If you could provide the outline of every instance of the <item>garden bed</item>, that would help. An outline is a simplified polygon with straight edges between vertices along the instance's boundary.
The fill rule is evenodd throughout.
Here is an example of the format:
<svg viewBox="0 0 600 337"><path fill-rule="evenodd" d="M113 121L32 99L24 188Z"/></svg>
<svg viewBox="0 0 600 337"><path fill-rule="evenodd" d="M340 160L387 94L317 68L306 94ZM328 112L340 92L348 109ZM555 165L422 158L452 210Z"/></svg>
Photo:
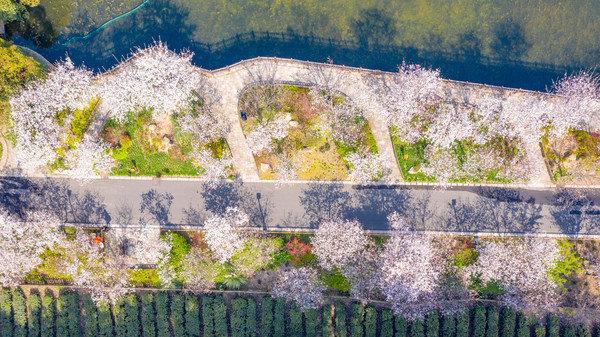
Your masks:
<svg viewBox="0 0 600 337"><path fill-rule="evenodd" d="M204 149L209 151L212 157L218 160L232 157L226 141L222 138L203 144L195 143L193 133L182 130L177 121L177 117L164 116L159 118L153 118L150 110L141 110L137 112L130 112L124 121L120 122L114 119L110 119L106 122L102 134L103 139L111 146L111 154L116 162L112 171L112 175L147 176L201 176L205 171L201 165L195 161L194 154ZM230 175L234 174L232 165L228 170Z"/></svg>
<svg viewBox="0 0 600 337"><path fill-rule="evenodd" d="M570 130L568 134L559 138L552 135L548 132L542 137L541 145L544 156L553 180L559 183L588 185L600 183L600 134L587 132L582 130Z"/></svg>
<svg viewBox="0 0 600 337"><path fill-rule="evenodd" d="M338 95L326 99L309 88L289 85L252 86L241 96L240 105L242 128L252 150L261 179L340 180L347 180L353 169L352 157L357 155L362 157L377 155L378 149L368 122L347 100L344 96ZM344 109L349 113L341 118L334 117L338 109ZM379 179L375 173L371 180Z"/></svg>

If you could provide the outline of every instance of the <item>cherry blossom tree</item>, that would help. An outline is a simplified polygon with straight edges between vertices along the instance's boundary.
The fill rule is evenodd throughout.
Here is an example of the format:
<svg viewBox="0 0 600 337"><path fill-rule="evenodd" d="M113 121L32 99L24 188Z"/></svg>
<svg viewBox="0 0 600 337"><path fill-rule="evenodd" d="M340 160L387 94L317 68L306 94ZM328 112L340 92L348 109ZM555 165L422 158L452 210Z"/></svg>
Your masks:
<svg viewBox="0 0 600 337"><path fill-rule="evenodd" d="M440 304L437 300L437 290L444 271L444 263L438 248L434 243L432 237L407 230L411 228L397 213L393 213L387 218L394 233L387 242L381 255L381 289L386 298L390 302L395 313L404 315L409 318L419 318Z"/></svg>
<svg viewBox="0 0 600 337"><path fill-rule="evenodd" d="M88 69L75 67L69 58L64 61L56 63L45 79L31 83L10 100L12 118L14 122L14 130L16 137L15 158L18 166L26 172L33 172L48 164L55 156L54 149L58 147L61 141L65 126L70 124L71 114L65 113L66 119L59 126L58 117L61 112L84 108L95 95L94 89L92 85L92 74Z"/></svg>
<svg viewBox="0 0 600 337"><path fill-rule="evenodd" d="M228 177L230 169L233 165L233 159L229 157L218 159L213 157L212 153L206 149L201 149L192 153L194 162L203 168L204 172L202 176L203 179L209 182L216 182L220 180L225 179Z"/></svg>
<svg viewBox="0 0 600 337"><path fill-rule="evenodd" d="M331 220L322 223L317 230L314 237L310 240L313 247L313 251L322 267L329 270L335 268L343 269L357 254L365 249L369 241L368 237L362 228L361 224L357 221L335 220Z"/></svg>
<svg viewBox="0 0 600 337"><path fill-rule="evenodd" d="M318 273L313 269L302 267L303 268L279 269L277 280L273 286L272 293L274 297L284 298L287 301L295 303L301 311L319 308L323 302L323 294L324 288L321 284L318 278Z"/></svg>
<svg viewBox="0 0 600 337"><path fill-rule="evenodd" d="M353 153L343 158L352 166L348 176L349 180L362 183L376 181L380 180L388 175L391 169L385 165L384 165L379 154L373 154L361 155L357 153Z"/></svg>
<svg viewBox="0 0 600 337"><path fill-rule="evenodd" d="M553 84L553 92L563 98L560 102L557 113L552 117L553 125L557 134L565 134L569 129L590 130L598 130L598 122L600 122L600 76L585 72L580 72L575 74L566 76Z"/></svg>
<svg viewBox="0 0 600 337"><path fill-rule="evenodd" d="M156 113L169 115L187 107L194 96L193 91L201 86L201 75L191 63L193 54L188 52L178 54L169 50L165 44L160 42L152 46L144 49L138 49L131 58L108 73L99 78L98 91L101 98L100 109L118 120L124 120L127 112L142 108L153 108Z"/></svg>
<svg viewBox="0 0 600 337"><path fill-rule="evenodd" d="M271 121L267 121L258 125L255 129L250 132L246 138L251 151L255 154L258 154L263 151L271 151L273 140L281 140L287 136L291 120L291 115L286 114L278 116Z"/></svg>
<svg viewBox="0 0 600 337"><path fill-rule="evenodd" d="M58 238L57 232L60 222L57 217L45 212L37 212L33 214L27 222L21 221L3 211L0 214L0 257L3 261L0 270L0 285L7 287L16 286L20 284L27 273L41 262L40 254L47 248L52 247Z"/></svg>
<svg viewBox="0 0 600 337"><path fill-rule="evenodd" d="M214 215L208 218L204 223L204 227L205 241L219 262L225 262L231 258L235 252L245 244L245 236L239 231L243 227L248 227L249 223L249 219L248 215L238 208L228 207L225 211L223 215Z"/></svg>
<svg viewBox="0 0 600 337"><path fill-rule="evenodd" d="M114 165L114 159L110 155L108 150L109 148L108 144L100 140L93 139L91 135L85 135L82 141L78 143L76 148L67 152L65 159L65 164L67 169L61 172L73 178L77 179L86 180L92 177L109 173Z"/></svg>
<svg viewBox="0 0 600 337"><path fill-rule="evenodd" d="M167 259L171 248L171 243L169 238L165 239L161 238L161 231L159 226L152 226L146 223L141 223L135 226L129 225L113 227L109 230L106 236L107 245L113 254L121 255L128 266L132 267L141 264L155 265Z"/></svg>
<svg viewBox="0 0 600 337"><path fill-rule="evenodd" d="M477 275L483 282L498 281L506 292L501 298L505 303L520 310L525 310L533 312L540 312L551 311L557 308L560 303L560 296L558 287L549 280L548 269L559 256L556 241L548 238L524 238L518 239L514 238L509 240L481 240L477 247L479 258L475 264L466 268L464 272L468 279Z"/></svg>

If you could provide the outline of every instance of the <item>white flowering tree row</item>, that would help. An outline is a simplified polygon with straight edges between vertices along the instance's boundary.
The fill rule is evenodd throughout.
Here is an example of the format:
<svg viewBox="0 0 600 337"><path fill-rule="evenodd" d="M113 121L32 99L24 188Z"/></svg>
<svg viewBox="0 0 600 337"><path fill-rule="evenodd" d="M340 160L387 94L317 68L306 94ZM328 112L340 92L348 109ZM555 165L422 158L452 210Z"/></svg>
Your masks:
<svg viewBox="0 0 600 337"><path fill-rule="evenodd" d="M108 146L98 136L103 120L108 117L123 121L128 112L143 108L150 108L156 114L173 114L189 108L191 104L201 101L201 110L182 116L181 124L200 141L222 137L228 132L228 126L214 114L213 108L217 97L202 74L191 63L192 54L186 52L177 54L167 49L164 44L159 43L151 47L136 51L132 58L107 73L96 75L82 67L75 67L69 59L56 63L44 79L31 84L10 100L16 138L15 158L17 167L27 173L44 171L56 155L56 150L64 143L73 119L73 111L86 108L91 101L100 99L91 117L96 119L91 122L86 134L78 144L72 144L66 156L65 167L61 169L64 173L77 178L110 172L113 162L108 153ZM220 176L221 169L231 164L208 159L205 153L198 152L194 157L214 176ZM57 119L61 113L65 113L65 120L58 123Z"/></svg>

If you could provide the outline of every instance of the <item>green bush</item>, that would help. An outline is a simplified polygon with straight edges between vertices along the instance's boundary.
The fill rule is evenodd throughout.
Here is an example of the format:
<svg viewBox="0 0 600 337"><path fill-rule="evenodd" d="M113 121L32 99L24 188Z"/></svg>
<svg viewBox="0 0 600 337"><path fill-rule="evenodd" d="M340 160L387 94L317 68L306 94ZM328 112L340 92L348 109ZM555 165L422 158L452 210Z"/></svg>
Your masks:
<svg viewBox="0 0 600 337"><path fill-rule="evenodd" d="M476 275L471 277L468 289L476 292L481 299L494 299L501 295L505 294L505 291L497 280L492 280L485 282L482 281L480 275Z"/></svg>
<svg viewBox="0 0 600 337"><path fill-rule="evenodd" d="M395 337L407 337L408 335L408 324L406 320L403 316L396 316L395 319Z"/></svg>
<svg viewBox="0 0 600 337"><path fill-rule="evenodd" d="M154 297L152 293L147 292L141 295L141 309L140 313L142 328L142 332L144 337L156 337L156 327L155 323L156 317L156 313L154 305Z"/></svg>
<svg viewBox="0 0 600 337"><path fill-rule="evenodd" d="M167 292L159 292L155 294L156 323L157 337L170 337L171 335L169 323L169 297Z"/></svg>
<svg viewBox="0 0 600 337"><path fill-rule="evenodd" d="M558 316L554 315L550 315L547 322L547 326L548 337L560 337L560 322Z"/></svg>
<svg viewBox="0 0 600 337"><path fill-rule="evenodd" d="M340 302L335 304L335 337L344 337L348 336L347 327L347 321L346 308L344 304Z"/></svg>
<svg viewBox="0 0 600 337"><path fill-rule="evenodd" d="M136 287L144 287L157 288L161 286L160 278L156 269L131 269L127 271L128 275L128 281L131 286Z"/></svg>
<svg viewBox="0 0 600 337"><path fill-rule="evenodd" d="M565 337L577 337L576 328L571 325L566 325L564 328L564 330L562 336Z"/></svg>
<svg viewBox="0 0 600 337"><path fill-rule="evenodd" d="M231 335L233 337L245 337L245 329L246 307L246 300L243 298L234 298L231 303L230 327Z"/></svg>
<svg viewBox="0 0 600 337"><path fill-rule="evenodd" d="M469 313L466 311L457 315L456 322L456 337L468 337L469 335L470 324L469 317Z"/></svg>
<svg viewBox="0 0 600 337"><path fill-rule="evenodd" d="M305 336L308 337L317 337L318 325L318 314L316 310L314 309L309 309L304 312L305 332Z"/></svg>
<svg viewBox="0 0 600 337"><path fill-rule="evenodd" d="M215 334L215 336L225 336L228 334L227 323L227 314L226 307L223 296L215 296L213 302Z"/></svg>
<svg viewBox="0 0 600 337"><path fill-rule="evenodd" d="M211 296L206 295L202 297L202 311L203 333L203 337L210 337L214 336L214 324L213 301Z"/></svg>
<svg viewBox="0 0 600 337"><path fill-rule="evenodd" d="M285 325L285 303L282 299L278 299L275 301L273 322L274 330L274 337L282 337L286 336Z"/></svg>
<svg viewBox="0 0 600 337"><path fill-rule="evenodd" d="M529 337L531 336L531 332L529 323L526 317L522 314L521 313L518 317L517 332L517 337Z"/></svg>
<svg viewBox="0 0 600 337"><path fill-rule="evenodd" d="M534 332L534 337L546 337L546 330L544 326L544 325L538 323L538 324L535 325Z"/></svg>
<svg viewBox="0 0 600 337"><path fill-rule="evenodd" d="M557 243L559 249L560 259L555 260L552 267L548 269L548 275L551 281L563 289L565 289L565 285L572 276L576 274L582 274L584 271L582 258L575 252L575 245L567 239L560 239Z"/></svg>
<svg viewBox="0 0 600 337"><path fill-rule="evenodd" d="M514 337L515 335L516 321L516 314L513 309L508 308L504 308L502 311L502 318L501 337Z"/></svg>
<svg viewBox="0 0 600 337"><path fill-rule="evenodd" d="M64 294L60 294L56 299L56 336L69 336L68 321L69 319L67 309L68 306L67 301L67 296Z"/></svg>
<svg viewBox="0 0 600 337"><path fill-rule="evenodd" d="M27 305L30 315L28 321L28 337L36 337L40 336L41 330L41 299L39 293L36 289L32 289L27 299Z"/></svg>
<svg viewBox="0 0 600 337"><path fill-rule="evenodd" d="M473 337L485 337L486 323L486 310L484 306L477 304L474 309L473 328Z"/></svg>
<svg viewBox="0 0 600 337"><path fill-rule="evenodd" d="M364 323L365 337L376 337L377 333L377 312L375 308L371 307L367 307L365 310L365 321Z"/></svg>
<svg viewBox="0 0 600 337"><path fill-rule="evenodd" d="M577 337L592 337L592 334L590 329L586 326L579 326L577 330Z"/></svg>
<svg viewBox="0 0 600 337"><path fill-rule="evenodd" d="M247 303L246 326L246 336L251 337L256 337L257 335L257 313L256 302L254 299L250 298L251 299L247 299Z"/></svg>
<svg viewBox="0 0 600 337"><path fill-rule="evenodd" d="M352 304L351 325L351 337L362 337L364 334L363 326L364 322L364 307L358 303Z"/></svg>
<svg viewBox="0 0 600 337"><path fill-rule="evenodd" d="M183 260L188 253L190 252L191 248L191 244L188 238L184 235L180 233L176 232L169 232L164 234L163 233L163 237L170 236L172 245L170 252L169 259L169 263L171 267L175 270L176 276L174 283L177 285L179 285L183 283L181 275Z"/></svg>
<svg viewBox="0 0 600 337"><path fill-rule="evenodd" d="M270 297L266 296L261 299L261 337L273 337L273 301Z"/></svg>
<svg viewBox="0 0 600 337"><path fill-rule="evenodd" d="M82 319L84 326L83 325L84 332L84 336L89 337L94 337L98 336L98 316L96 306L90 296L84 296L83 301L83 310L82 315L83 315Z"/></svg>
<svg viewBox="0 0 600 337"><path fill-rule="evenodd" d="M171 329L174 337L185 337L186 334L185 329L184 321L185 305L185 299L183 294L179 293L172 293L170 305L170 317Z"/></svg>
<svg viewBox="0 0 600 337"><path fill-rule="evenodd" d="M456 323L455 316L450 314L447 314L443 316L442 321L442 337L454 337L456 330Z"/></svg>
<svg viewBox="0 0 600 337"><path fill-rule="evenodd" d="M289 336L296 337L300 337L304 336L303 328L302 313L295 307L289 310L288 327L287 331Z"/></svg>
<svg viewBox="0 0 600 337"><path fill-rule="evenodd" d="M124 303L125 298L119 298L112 306L112 312L114 319L114 325L115 335L119 337L126 337L126 325L125 327L126 321Z"/></svg>
<svg viewBox="0 0 600 337"><path fill-rule="evenodd" d="M3 288L5 289L0 290L0 324L2 331L2 337L13 337L12 308L12 295L9 289Z"/></svg>
<svg viewBox="0 0 600 337"><path fill-rule="evenodd" d="M130 294L125 297L124 303L125 319L126 337L134 337L139 336L141 332L140 327L140 323L139 314L140 310L139 305L139 301L138 297L134 294Z"/></svg>
<svg viewBox="0 0 600 337"><path fill-rule="evenodd" d="M97 303L98 321L98 336L106 337L110 337L114 336L113 321L109 304L105 302Z"/></svg>
<svg viewBox="0 0 600 337"><path fill-rule="evenodd" d="M56 309L55 304L56 304L54 296L50 290L47 290L41 298L41 319L40 323L41 331L41 336L54 336L55 321L55 317Z"/></svg>
<svg viewBox="0 0 600 337"><path fill-rule="evenodd" d="M321 281L327 288L332 290L336 290L343 293L347 293L350 289L350 284L346 277L337 269L335 270L321 273L319 277Z"/></svg>
<svg viewBox="0 0 600 337"><path fill-rule="evenodd" d="M410 328L410 336L413 337L423 337L425 336L424 325L422 320L420 319L416 319L411 323Z"/></svg>
<svg viewBox="0 0 600 337"><path fill-rule="evenodd" d="M62 291L56 300L56 336L80 336L81 334L79 322L80 322L79 297L77 293L70 291Z"/></svg>
<svg viewBox="0 0 600 337"><path fill-rule="evenodd" d="M27 312L25 295L20 288L13 291L12 297L13 319L14 329L13 336L18 337L27 337Z"/></svg>
<svg viewBox="0 0 600 337"><path fill-rule="evenodd" d="M426 336L429 337L439 337L439 315L437 311L433 311L428 314L426 318L427 320L427 325Z"/></svg>
<svg viewBox="0 0 600 337"><path fill-rule="evenodd" d="M390 309L383 309L381 312L380 333L380 337L394 337L394 327L393 329L394 322L394 318L392 313Z"/></svg>
<svg viewBox="0 0 600 337"><path fill-rule="evenodd" d="M201 335L200 326L200 308L198 298L196 295L188 294L185 298L185 326L186 332L188 337L198 337Z"/></svg>
<svg viewBox="0 0 600 337"><path fill-rule="evenodd" d="M453 265L458 268L461 268L469 266L473 264L478 260L479 254L476 249L470 247L462 249L454 254L452 258Z"/></svg>
<svg viewBox="0 0 600 337"><path fill-rule="evenodd" d="M334 335L334 326L332 314L332 310L333 306L331 305L327 305L322 307L322 336L325 337L329 337Z"/></svg>
<svg viewBox="0 0 600 337"><path fill-rule="evenodd" d="M499 337L499 313L497 308L493 307L489 307L488 310L487 320L487 324L486 337Z"/></svg>

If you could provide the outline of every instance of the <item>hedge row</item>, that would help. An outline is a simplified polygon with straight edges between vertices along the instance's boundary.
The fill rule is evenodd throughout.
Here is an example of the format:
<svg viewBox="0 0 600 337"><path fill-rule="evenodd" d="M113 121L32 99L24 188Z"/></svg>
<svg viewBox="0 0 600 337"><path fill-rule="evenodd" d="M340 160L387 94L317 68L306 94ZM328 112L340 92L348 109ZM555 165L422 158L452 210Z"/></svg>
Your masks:
<svg viewBox="0 0 600 337"><path fill-rule="evenodd" d="M240 337L318 337L511 337L599 337L596 329L561 324L557 316L551 316L543 323L507 308L488 307L478 304L471 311L450 315L442 315L433 311L422 319L410 322L400 316L395 316L390 309L377 308L357 303L348 304L341 302L325 305L321 309L302 312L295 306L267 296L259 299L248 297L236 297L226 301L222 295L196 295L177 292L164 292L133 294L126 295L112 305L93 302L89 296L63 290L57 296L48 290L43 293L34 288L26 297L22 290L0 289L0 337L84 336L155 337L219 337L223 336Z"/></svg>

